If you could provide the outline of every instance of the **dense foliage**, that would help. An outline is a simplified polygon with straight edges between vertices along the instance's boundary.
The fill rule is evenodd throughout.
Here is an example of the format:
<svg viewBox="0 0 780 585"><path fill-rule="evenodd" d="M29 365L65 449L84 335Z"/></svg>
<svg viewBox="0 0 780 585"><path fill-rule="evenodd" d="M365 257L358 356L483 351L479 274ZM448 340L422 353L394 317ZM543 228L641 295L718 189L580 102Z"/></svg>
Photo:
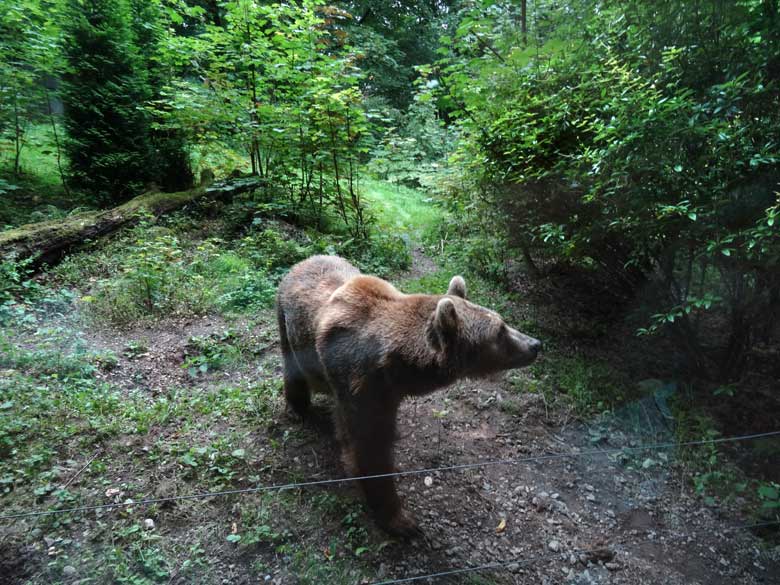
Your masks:
<svg viewBox="0 0 780 585"><path fill-rule="evenodd" d="M7 138L11 146L11 170L14 177L19 176L21 154L27 140L32 120L41 117L51 106L50 98L51 80L46 75L59 67L60 57L56 45L58 30L48 2L0 2L0 137ZM2 182L0 182L0 194L2 194Z"/></svg>
<svg viewBox="0 0 780 585"><path fill-rule="evenodd" d="M354 64L356 57L339 34L339 23L347 16L337 9L306 2L296 5L261 5L243 0L224 4L220 13L220 25L201 20L194 35L169 37L168 52L185 73L173 83L169 100L162 102L163 113L167 114L167 126L185 131L191 143L207 150L217 144L230 147L238 146L247 152L252 173L265 177L279 197L289 199L300 213L314 217L321 223L328 207L349 227L353 237L366 237L366 220L356 185L359 157L367 128L365 112L360 106L359 70ZM192 18L202 18L206 12L196 7L186 10ZM229 163L234 169L242 167L240 159Z"/></svg>
<svg viewBox="0 0 780 585"><path fill-rule="evenodd" d="M533 262L541 257L572 262L607 275L614 288L632 296L641 289L652 291L654 311L642 333L652 333L667 324L698 373L727 378L743 373L749 348L772 337L778 320L780 241L776 221L780 208L777 195L780 172L780 24L776 2L740 1L725 9L721 2L623 2L536 4L530 19L528 44L523 43L516 14L509 4L476 5L463 13L452 39L457 47L448 57L444 80L465 136L460 157L491 223L503 224L503 240Z"/></svg>
<svg viewBox="0 0 780 585"><path fill-rule="evenodd" d="M74 0L68 3L64 36L64 52L69 64L63 90L67 136L66 146L70 164L71 183L96 195L105 201L122 201L138 191L154 177L151 163L154 155L149 132L150 119L141 107L152 97L147 77L132 31L130 5L125 1L101 1L85 3Z"/></svg>

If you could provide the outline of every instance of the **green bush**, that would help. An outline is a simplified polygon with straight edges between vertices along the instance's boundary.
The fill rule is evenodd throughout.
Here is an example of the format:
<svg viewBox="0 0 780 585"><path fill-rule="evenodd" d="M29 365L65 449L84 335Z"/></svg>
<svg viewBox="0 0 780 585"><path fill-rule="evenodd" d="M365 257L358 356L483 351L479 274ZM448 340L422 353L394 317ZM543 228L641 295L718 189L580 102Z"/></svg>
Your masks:
<svg viewBox="0 0 780 585"><path fill-rule="evenodd" d="M88 302L93 314L116 325L127 325L143 317L187 313L203 313L208 307L213 294L207 285L205 276L194 271L186 259L178 238L168 234L145 236L142 228L135 231L140 236L126 249L125 256L118 266L118 274L99 280L93 292L82 299Z"/></svg>
<svg viewBox="0 0 780 585"><path fill-rule="evenodd" d="M236 248L251 260L256 267L272 275L276 275L310 255L310 250L291 238L273 229L265 229L258 233L253 233L241 240Z"/></svg>
<svg viewBox="0 0 780 585"><path fill-rule="evenodd" d="M31 270L32 258L24 260L18 261L13 257L6 257L0 261L0 303L12 300L30 289L36 286L29 278Z"/></svg>
<svg viewBox="0 0 780 585"><path fill-rule="evenodd" d="M769 338L780 315L780 200L780 99L772 73L780 58L778 16L764 2L738 2L722 12L714 2L695 8L672 3L608 2L599 10L576 4L571 12L551 12L550 22L535 32L535 53L516 47L517 24L495 12L476 7L465 15L456 35L464 51L474 42L473 30L478 26L496 52L506 51L505 61L453 58L446 84L463 106L460 116L465 138L459 156L466 179L461 194L464 209L490 218L481 225L492 234L498 224L506 245L523 254L526 262L545 257L599 271L615 290L630 296L649 285L655 293L654 319L644 333L667 327L698 375L734 379L743 373L751 344Z"/></svg>

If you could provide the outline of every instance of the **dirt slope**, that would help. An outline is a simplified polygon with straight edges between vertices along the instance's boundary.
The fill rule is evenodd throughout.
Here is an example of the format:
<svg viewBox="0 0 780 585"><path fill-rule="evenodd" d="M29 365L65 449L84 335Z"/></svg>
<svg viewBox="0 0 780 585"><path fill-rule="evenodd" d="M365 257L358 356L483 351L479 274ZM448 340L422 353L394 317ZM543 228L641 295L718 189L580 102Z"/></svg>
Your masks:
<svg viewBox="0 0 780 585"><path fill-rule="evenodd" d="M349 483L293 489L276 494L249 494L71 516L66 522L25 520L2 525L0 536L0 583L91 583L112 546L130 549L140 543L168 559L158 574L144 564L137 583L370 583L513 561L497 570L455 574L439 578L442 583L593 584L735 584L780 583L780 554L766 548L749 530L727 531L732 526L750 521L725 508L709 508L691 493L685 478L674 472L668 460L658 455L622 458L599 455L411 475L399 478L400 491L426 533L425 540L412 542L393 541L375 529L360 503L359 491ZM172 321L130 331L92 330L84 336L91 349L114 351L118 363L98 375L103 380L151 397L190 401L187 407L153 423L147 432L110 437L100 443L98 471L77 474L93 454L75 444L62 445L60 477L77 477L70 485L84 503L183 495L210 490L342 477L336 446L327 417L327 400L318 404L322 417L306 427L287 412L279 390L279 359L271 311L251 321L226 321L217 317ZM619 447L636 444L637 438L613 429L594 442L591 430L548 408L541 394L519 394L508 380L463 382L445 391L406 403L400 411L398 469L408 470ZM193 377L181 365L192 352L192 337L221 336L228 328L243 357L234 364ZM227 437L239 462L226 464L216 455L189 468L186 457L171 447L212 444ZM412 277L435 270L434 264L417 250ZM152 521L140 541L125 533ZM270 384L274 391L259 397L257 383ZM52 503L29 494L36 507ZM142 339L143 351L125 351ZM99 581L120 582L116 573ZM225 388L240 389L225 400ZM236 472L221 475L219 464Z"/></svg>

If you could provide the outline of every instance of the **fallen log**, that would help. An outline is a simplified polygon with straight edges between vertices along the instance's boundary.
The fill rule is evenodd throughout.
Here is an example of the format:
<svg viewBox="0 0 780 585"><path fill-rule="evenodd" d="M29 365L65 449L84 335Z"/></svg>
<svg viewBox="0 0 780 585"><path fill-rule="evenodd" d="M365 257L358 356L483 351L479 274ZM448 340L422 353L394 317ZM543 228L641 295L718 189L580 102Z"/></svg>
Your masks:
<svg viewBox="0 0 780 585"><path fill-rule="evenodd" d="M235 179L210 185L206 184L187 191L170 193L158 192L149 192L142 194L119 206L111 209L78 213L66 218L24 225L0 233L0 258L22 260L33 257L33 266L52 265L61 259L65 253L95 239L136 223L143 217L150 214L157 217L203 199L229 200L235 195L251 191L264 186L264 180L256 177Z"/></svg>

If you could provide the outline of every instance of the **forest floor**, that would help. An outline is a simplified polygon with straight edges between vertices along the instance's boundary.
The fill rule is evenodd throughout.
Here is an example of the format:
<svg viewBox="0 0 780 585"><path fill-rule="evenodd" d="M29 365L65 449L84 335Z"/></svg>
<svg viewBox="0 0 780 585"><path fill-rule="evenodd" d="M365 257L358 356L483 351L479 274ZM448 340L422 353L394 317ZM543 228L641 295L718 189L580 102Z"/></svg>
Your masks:
<svg viewBox="0 0 780 585"><path fill-rule="evenodd" d="M24 518L0 523L0 583L256 584L422 582L486 584L747 584L780 582L780 552L749 530L730 528L752 522L742 514L739 499L704 498L692 488L687 465L672 449L615 453L617 449L673 439L658 380L645 381L659 390L627 401L608 417L584 418L552 397L549 387L563 361L543 355L535 366L493 381L462 381L447 390L406 402L400 411L397 467L405 471L520 458L526 461L402 476L397 481L402 497L426 535L411 543L389 538L374 526L353 483L345 482ZM163 317L141 325L119 328L86 319L72 293L25 309L4 349L16 357L5 360L4 383L19 385L18 400L41 409L34 422L40 426L46 458L13 462L0 488L2 513L186 496L216 491L343 478L325 397L315 404L322 416L304 425L287 411L281 394L280 361L273 310L269 308L238 316L214 314ZM402 290L415 291L446 283L450 275L412 236L412 268L392 280ZM520 325L543 321L542 336L556 335L541 292L520 281L523 294L507 301ZM67 401L47 402L49 391L60 384L72 393ZM432 581L411 579L438 572L452 573ZM46 374L45 393L41 389L39 368ZM568 457L529 460L554 453ZM494 570L467 570L498 563Z"/></svg>

